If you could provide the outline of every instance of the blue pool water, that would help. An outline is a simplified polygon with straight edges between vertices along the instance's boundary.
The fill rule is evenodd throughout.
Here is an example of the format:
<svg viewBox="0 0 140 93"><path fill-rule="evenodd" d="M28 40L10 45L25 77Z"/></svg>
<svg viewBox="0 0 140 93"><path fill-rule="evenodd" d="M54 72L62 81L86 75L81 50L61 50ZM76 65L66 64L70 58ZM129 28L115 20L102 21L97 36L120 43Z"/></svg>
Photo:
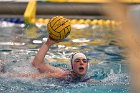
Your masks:
<svg viewBox="0 0 140 93"><path fill-rule="evenodd" d="M32 67L31 63L38 49L42 44L42 43L46 41L48 34L44 26L39 24L33 25L18 24L10 23L6 22L2 20L0 23L0 70L5 73L0 75L0 93L130 93L129 69L127 63L122 55L123 50L124 49L114 44L115 37L111 28L109 27L103 27L92 25L94 26L88 25L72 25L72 30L70 35L64 41L57 44L51 47L48 53L45 58L45 62L58 67L69 68L70 70L69 62L69 58L72 53L77 51L84 52L88 56L90 63L90 67L88 72L88 76L94 76L94 79L101 80L101 83L93 83L81 82L74 84L65 84L60 80L44 78L42 79L34 79L27 77L9 77L9 73L39 73L36 69Z"/></svg>

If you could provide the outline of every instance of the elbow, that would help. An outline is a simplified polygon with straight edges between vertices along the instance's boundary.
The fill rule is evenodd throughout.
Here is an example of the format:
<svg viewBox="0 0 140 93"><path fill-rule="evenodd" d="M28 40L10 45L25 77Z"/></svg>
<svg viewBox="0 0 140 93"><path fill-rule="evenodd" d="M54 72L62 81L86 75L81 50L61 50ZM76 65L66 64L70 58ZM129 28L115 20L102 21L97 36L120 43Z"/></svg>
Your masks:
<svg viewBox="0 0 140 93"><path fill-rule="evenodd" d="M37 67L38 63L38 60L35 58L37 57L35 57L32 62L32 66L35 67Z"/></svg>
<svg viewBox="0 0 140 93"><path fill-rule="evenodd" d="M42 71L41 71L38 63L35 62L37 61L33 61L32 64L33 67L37 68L40 73L42 73Z"/></svg>
<svg viewBox="0 0 140 93"><path fill-rule="evenodd" d="M41 63L39 63L35 60L33 60L32 65L33 67L38 68L40 64Z"/></svg>
<svg viewBox="0 0 140 93"><path fill-rule="evenodd" d="M33 68L34 67L36 67L36 62L34 60L32 63Z"/></svg>

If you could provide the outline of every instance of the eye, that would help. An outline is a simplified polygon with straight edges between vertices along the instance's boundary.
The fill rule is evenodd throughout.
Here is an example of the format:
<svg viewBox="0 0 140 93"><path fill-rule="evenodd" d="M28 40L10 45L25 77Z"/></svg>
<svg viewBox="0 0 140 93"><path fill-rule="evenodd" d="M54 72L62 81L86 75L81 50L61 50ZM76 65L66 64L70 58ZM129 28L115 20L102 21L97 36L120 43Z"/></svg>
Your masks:
<svg viewBox="0 0 140 93"><path fill-rule="evenodd" d="M89 62L85 59L83 59L83 62L85 63Z"/></svg>
<svg viewBox="0 0 140 93"><path fill-rule="evenodd" d="M80 60L76 59L75 62L80 62Z"/></svg>

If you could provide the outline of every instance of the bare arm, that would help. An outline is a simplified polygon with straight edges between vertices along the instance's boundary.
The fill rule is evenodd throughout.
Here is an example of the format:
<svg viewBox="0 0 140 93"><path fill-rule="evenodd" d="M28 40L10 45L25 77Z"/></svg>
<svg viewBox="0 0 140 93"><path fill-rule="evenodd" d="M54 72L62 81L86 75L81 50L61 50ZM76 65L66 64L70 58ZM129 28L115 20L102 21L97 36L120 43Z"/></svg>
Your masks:
<svg viewBox="0 0 140 93"><path fill-rule="evenodd" d="M56 42L48 38L47 42L42 45L34 59L32 63L32 65L38 69L41 73L47 72L48 73L60 73L61 74L65 72L61 69L53 66L52 66L48 64L45 64L44 61L45 56L51 46L56 43Z"/></svg>
<svg viewBox="0 0 140 93"><path fill-rule="evenodd" d="M47 78L66 78L68 74L69 74L71 73L67 71L67 72L64 73L66 74L52 73L18 73L14 72L10 73L12 72L2 73L0 71L0 77L2 76L6 77L4 76L9 77L17 77L30 78L36 79Z"/></svg>

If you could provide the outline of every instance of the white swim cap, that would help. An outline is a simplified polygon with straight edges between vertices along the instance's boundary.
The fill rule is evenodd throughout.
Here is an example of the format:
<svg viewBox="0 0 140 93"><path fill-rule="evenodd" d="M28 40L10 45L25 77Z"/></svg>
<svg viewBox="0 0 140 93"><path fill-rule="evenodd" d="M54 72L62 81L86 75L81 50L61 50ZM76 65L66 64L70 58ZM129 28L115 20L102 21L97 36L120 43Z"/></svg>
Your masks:
<svg viewBox="0 0 140 93"><path fill-rule="evenodd" d="M80 57L85 58L83 59L87 59L87 58L84 53L81 53L80 52L72 54L71 59L71 63L73 63L75 59L79 58Z"/></svg>

